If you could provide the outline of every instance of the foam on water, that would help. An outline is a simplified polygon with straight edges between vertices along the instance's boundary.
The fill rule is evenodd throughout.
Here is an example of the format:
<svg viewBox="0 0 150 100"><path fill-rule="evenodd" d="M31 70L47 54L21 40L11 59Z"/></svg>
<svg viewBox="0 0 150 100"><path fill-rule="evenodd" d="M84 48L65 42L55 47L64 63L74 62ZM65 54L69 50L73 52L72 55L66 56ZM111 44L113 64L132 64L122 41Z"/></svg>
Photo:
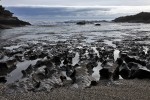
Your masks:
<svg viewBox="0 0 150 100"><path fill-rule="evenodd" d="M119 56L120 51L116 49L115 51L114 49L114 61L118 60L116 59L120 57Z"/></svg>
<svg viewBox="0 0 150 100"><path fill-rule="evenodd" d="M76 52L75 56L72 60L72 65L75 66L73 65L78 64L79 60L80 62L79 58L79 54L80 53Z"/></svg>

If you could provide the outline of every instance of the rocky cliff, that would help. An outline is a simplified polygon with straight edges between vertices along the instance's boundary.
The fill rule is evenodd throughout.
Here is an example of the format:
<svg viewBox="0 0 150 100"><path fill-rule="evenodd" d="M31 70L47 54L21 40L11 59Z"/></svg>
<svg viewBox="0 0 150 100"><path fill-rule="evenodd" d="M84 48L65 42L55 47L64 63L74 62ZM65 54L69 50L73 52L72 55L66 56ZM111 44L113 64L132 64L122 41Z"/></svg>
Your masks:
<svg viewBox="0 0 150 100"><path fill-rule="evenodd" d="M112 21L116 22L129 22L133 23L131 22L136 23L150 23L150 12L142 12L135 15L127 16L117 18Z"/></svg>
<svg viewBox="0 0 150 100"><path fill-rule="evenodd" d="M16 17L13 16L13 13L7 10L5 10L5 8L0 5L0 29L6 29L14 27L24 26L27 25L32 25L28 22L27 22L20 20Z"/></svg>

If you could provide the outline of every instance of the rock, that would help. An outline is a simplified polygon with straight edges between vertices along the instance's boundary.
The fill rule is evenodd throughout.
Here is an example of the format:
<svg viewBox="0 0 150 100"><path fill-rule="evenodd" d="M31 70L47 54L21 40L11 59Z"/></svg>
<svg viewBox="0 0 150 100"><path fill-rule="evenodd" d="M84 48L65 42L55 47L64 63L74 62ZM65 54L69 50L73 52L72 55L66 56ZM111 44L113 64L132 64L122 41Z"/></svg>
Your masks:
<svg viewBox="0 0 150 100"><path fill-rule="evenodd" d="M60 76L61 81L63 82L65 79L66 81L66 77L64 76Z"/></svg>
<svg viewBox="0 0 150 100"><path fill-rule="evenodd" d="M4 62L0 62L0 75L6 75L6 74L11 72L12 71L16 68L16 60L14 59L12 59Z"/></svg>
<svg viewBox="0 0 150 100"><path fill-rule="evenodd" d="M122 78L125 79L129 79L130 77L130 70L127 65L127 64L124 63L120 66L119 71L119 76L120 74Z"/></svg>
<svg viewBox="0 0 150 100"><path fill-rule="evenodd" d="M56 65L60 65L61 63L60 57L56 56L54 56L52 60L55 64Z"/></svg>
<svg viewBox="0 0 150 100"><path fill-rule="evenodd" d="M80 21L75 24L79 25L85 25L86 23L86 21Z"/></svg>
<svg viewBox="0 0 150 100"><path fill-rule="evenodd" d="M96 86L98 84L97 81L91 81L90 87L91 86Z"/></svg>
<svg viewBox="0 0 150 100"><path fill-rule="evenodd" d="M129 16L119 17L113 20L115 22L126 22L139 23L150 23L150 13L148 12L140 12L142 13L137 13L139 14Z"/></svg>
<svg viewBox="0 0 150 100"><path fill-rule="evenodd" d="M123 54L121 54L121 58L127 63L133 62L139 64L143 66L146 66L146 62L144 61L139 60L135 58L132 58L127 55Z"/></svg>
<svg viewBox="0 0 150 100"><path fill-rule="evenodd" d="M14 27L24 26L27 25L32 25L28 22L27 22L20 20L16 17L15 17L12 15L14 14L9 11L4 9L4 7L0 6L0 29L8 29Z"/></svg>
<svg viewBox="0 0 150 100"><path fill-rule="evenodd" d="M96 23L95 26L101 26L101 24L100 23Z"/></svg>
<svg viewBox="0 0 150 100"><path fill-rule="evenodd" d="M0 77L0 83L6 83L7 81L5 77Z"/></svg>
<svg viewBox="0 0 150 100"><path fill-rule="evenodd" d="M99 71L100 75L100 80L106 79L110 79L110 78L112 74L113 73L109 72L109 69L104 68Z"/></svg>
<svg viewBox="0 0 150 100"><path fill-rule="evenodd" d="M140 69L136 71L132 74L133 79L134 78L145 79L150 79L150 71L144 69Z"/></svg>
<svg viewBox="0 0 150 100"><path fill-rule="evenodd" d="M7 64L4 62L0 62L0 69L8 69Z"/></svg>

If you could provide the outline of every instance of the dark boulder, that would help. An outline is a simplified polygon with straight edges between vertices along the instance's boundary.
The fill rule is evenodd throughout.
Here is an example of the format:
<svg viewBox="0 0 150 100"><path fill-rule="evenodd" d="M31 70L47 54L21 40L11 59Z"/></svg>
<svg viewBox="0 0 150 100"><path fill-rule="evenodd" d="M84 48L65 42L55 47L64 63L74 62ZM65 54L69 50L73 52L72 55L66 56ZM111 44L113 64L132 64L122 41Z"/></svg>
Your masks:
<svg viewBox="0 0 150 100"><path fill-rule="evenodd" d="M112 74L113 73L109 72L109 69L104 68L99 71L100 75L100 80L106 79L110 79L110 78Z"/></svg>
<svg viewBox="0 0 150 100"><path fill-rule="evenodd" d="M123 63L120 67L119 72L119 76L120 74L122 78L125 79L129 79L130 75L130 70L127 65L128 64Z"/></svg>
<svg viewBox="0 0 150 100"><path fill-rule="evenodd" d="M98 84L97 81L91 81L90 87L91 86L96 86Z"/></svg>
<svg viewBox="0 0 150 100"><path fill-rule="evenodd" d="M140 70L135 71L132 75L133 78L144 79L150 79L150 71L142 69L138 69Z"/></svg>
<svg viewBox="0 0 150 100"><path fill-rule="evenodd" d="M95 26L101 26L101 24L100 23L96 23Z"/></svg>
<svg viewBox="0 0 150 100"><path fill-rule="evenodd" d="M0 83L6 83L7 81L5 77L0 77Z"/></svg>

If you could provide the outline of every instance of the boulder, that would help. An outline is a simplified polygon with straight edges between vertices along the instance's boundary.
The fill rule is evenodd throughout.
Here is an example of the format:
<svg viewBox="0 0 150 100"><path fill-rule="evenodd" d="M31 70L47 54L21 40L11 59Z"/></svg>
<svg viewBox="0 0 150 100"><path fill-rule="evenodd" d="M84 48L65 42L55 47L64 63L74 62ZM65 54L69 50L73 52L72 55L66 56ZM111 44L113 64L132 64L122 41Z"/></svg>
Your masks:
<svg viewBox="0 0 150 100"><path fill-rule="evenodd" d="M6 83L7 81L5 77L0 77L0 83Z"/></svg>
<svg viewBox="0 0 150 100"><path fill-rule="evenodd" d="M150 79L150 71L148 70L142 69L138 69L140 70L135 71L132 75L133 78L144 79Z"/></svg>
<svg viewBox="0 0 150 100"><path fill-rule="evenodd" d="M130 70L127 65L127 64L124 63L120 66L119 71L119 76L120 74L122 78L125 79L129 79L130 75Z"/></svg>
<svg viewBox="0 0 150 100"><path fill-rule="evenodd" d="M109 69L104 68L99 71L100 75L100 80L106 79L110 79L110 78L112 74L113 73L109 72Z"/></svg>

